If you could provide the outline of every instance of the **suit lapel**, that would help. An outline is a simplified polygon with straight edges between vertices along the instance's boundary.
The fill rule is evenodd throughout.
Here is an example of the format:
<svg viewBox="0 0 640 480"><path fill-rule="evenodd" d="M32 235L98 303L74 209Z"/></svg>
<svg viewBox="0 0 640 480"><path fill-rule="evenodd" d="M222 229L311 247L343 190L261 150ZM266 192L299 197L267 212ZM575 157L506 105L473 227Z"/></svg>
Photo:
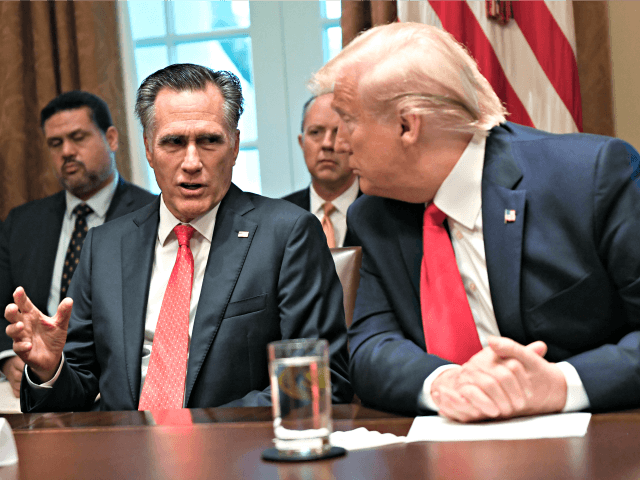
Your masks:
<svg viewBox="0 0 640 480"><path fill-rule="evenodd" d="M217 215L211 247L205 272L190 344L186 383L185 400L187 404L202 365L213 342L238 279L258 225L242 216L254 208L250 198L232 184L228 193L222 201ZM238 237L238 231L248 232L248 237Z"/></svg>
<svg viewBox="0 0 640 480"><path fill-rule="evenodd" d="M106 222L130 212L131 212L131 205L134 200L127 189L125 182L120 176L119 179L118 184L106 215Z"/></svg>
<svg viewBox="0 0 640 480"><path fill-rule="evenodd" d="M419 299L420 291L420 285L421 263L423 255L422 229L423 217L425 206L421 204L394 203L394 209L395 213L393 221L397 222L395 230L403 260L415 294Z"/></svg>
<svg viewBox="0 0 640 480"><path fill-rule="evenodd" d="M125 354L125 361L131 394L137 408L141 378L140 360L144 336L144 327L146 315L146 305L149 293L149 288L159 221L159 206L160 198L138 211L133 220L134 225L131 234L122 237L121 242L122 293L123 303L123 342Z"/></svg>
<svg viewBox="0 0 640 480"><path fill-rule="evenodd" d="M38 227L38 236L37 247L33 250L32 254L37 255L40 259L36 264L41 274L37 275L36 286L33 290L33 304L47 306L50 291L53 271L58 247L63 219L65 213L66 207L65 193L62 191L52 197L52 200L45 215L41 220L42 223Z"/></svg>
<svg viewBox="0 0 640 480"><path fill-rule="evenodd" d="M526 341L520 310L521 267L526 198L526 190L514 190L523 176L512 155L511 143L502 127L496 127L487 140L482 185L482 211L485 251L490 290L495 315L501 335L509 337L521 343ZM505 222L505 210L515 210L515 221Z"/></svg>

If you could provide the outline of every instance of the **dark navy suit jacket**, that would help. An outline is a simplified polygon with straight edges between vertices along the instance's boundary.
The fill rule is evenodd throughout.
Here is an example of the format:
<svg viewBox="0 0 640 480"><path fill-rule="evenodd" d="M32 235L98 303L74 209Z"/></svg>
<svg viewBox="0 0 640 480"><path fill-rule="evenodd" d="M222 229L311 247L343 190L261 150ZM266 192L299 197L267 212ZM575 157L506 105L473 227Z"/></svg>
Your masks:
<svg viewBox="0 0 640 480"><path fill-rule="evenodd" d="M185 396L187 408L271 405L266 344L274 340L301 338L324 338L330 341L330 366L334 402L349 402L353 396L348 377L347 339L341 286L319 222L314 216L289 203L243 192L232 184L219 207L190 344ZM69 294L75 301L65 351L66 361L54 386L44 397L32 395L23 376L21 399L22 411L70 411L90 409L99 391L101 410L132 410L138 408L141 377L141 362L146 308L159 221L159 199L137 212L90 230L83 247L79 267L72 280Z"/></svg>
<svg viewBox="0 0 640 480"><path fill-rule="evenodd" d="M6 305L13 302L12 293L19 286L23 286L27 294L36 307L46 313L54 266L63 219L66 208L65 192L61 191L51 196L24 204L11 210L0 233L0 306L3 312ZM152 202L156 196L141 188L131 184L120 178L106 216L106 222L132 212ZM3 315L0 321L0 351L12 349L12 340L3 332L8 324Z"/></svg>
<svg viewBox="0 0 640 480"><path fill-rule="evenodd" d="M508 123L493 129L487 139L482 184L482 211L485 251L491 296L500 333L523 344L543 339L550 348L545 358L554 362L566 360L575 367L583 383L593 411L640 407L640 254L637 246L640 239L640 189L632 180L632 162L639 154L627 143L607 137L581 134L555 135ZM351 357L350 372L356 394L366 403L382 409L414 414L420 413L417 400L425 378L446 361L427 353L420 313L419 287L422 246L421 230L424 205L365 196L352 205L348 219L351 232L363 248L363 263L350 340ZM516 210L516 221L505 224L505 210Z"/></svg>

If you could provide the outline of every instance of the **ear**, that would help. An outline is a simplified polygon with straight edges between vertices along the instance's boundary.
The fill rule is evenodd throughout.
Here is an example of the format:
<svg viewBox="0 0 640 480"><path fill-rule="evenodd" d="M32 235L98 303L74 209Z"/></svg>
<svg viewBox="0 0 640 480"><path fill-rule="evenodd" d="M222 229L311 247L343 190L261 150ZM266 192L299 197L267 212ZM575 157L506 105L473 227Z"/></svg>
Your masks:
<svg viewBox="0 0 640 480"><path fill-rule="evenodd" d="M240 138L240 131L238 128L235 132L235 137L234 158L234 165L236 164L236 160L239 152Z"/></svg>
<svg viewBox="0 0 640 480"><path fill-rule="evenodd" d="M145 148L145 154L149 164L152 169L154 168L153 161L153 157L151 148L149 146L147 134L143 133L144 144Z"/></svg>
<svg viewBox="0 0 640 480"><path fill-rule="evenodd" d="M117 130L114 126L110 126L105 133L106 139L111 151L115 153L118 149L119 143L119 135Z"/></svg>
<svg viewBox="0 0 640 480"><path fill-rule="evenodd" d="M422 122L422 117L415 114L400 114L399 118L401 130L401 141L406 147L415 145L418 141L420 137L420 133Z"/></svg>
<svg viewBox="0 0 640 480"><path fill-rule="evenodd" d="M298 142L302 150L303 148L304 150L303 143L303 136L304 135L300 134L298 136Z"/></svg>

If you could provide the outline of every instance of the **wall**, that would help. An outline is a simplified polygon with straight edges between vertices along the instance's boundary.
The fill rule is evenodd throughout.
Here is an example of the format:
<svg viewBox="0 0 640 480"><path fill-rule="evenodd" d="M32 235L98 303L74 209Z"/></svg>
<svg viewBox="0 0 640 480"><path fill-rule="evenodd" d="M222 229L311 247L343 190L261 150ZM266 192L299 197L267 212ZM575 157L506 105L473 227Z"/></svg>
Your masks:
<svg viewBox="0 0 640 480"><path fill-rule="evenodd" d="M640 34L637 29L640 24L640 1L609 1L609 12L611 47L611 56L613 77L614 116L617 137L627 141L640 151Z"/></svg>

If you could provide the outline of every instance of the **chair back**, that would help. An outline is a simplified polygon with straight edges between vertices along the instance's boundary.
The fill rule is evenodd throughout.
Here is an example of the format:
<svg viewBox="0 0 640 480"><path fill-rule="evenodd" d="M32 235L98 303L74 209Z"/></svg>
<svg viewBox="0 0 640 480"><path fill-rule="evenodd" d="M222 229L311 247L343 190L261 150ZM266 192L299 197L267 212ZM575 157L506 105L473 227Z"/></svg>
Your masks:
<svg viewBox="0 0 640 480"><path fill-rule="evenodd" d="M347 327L350 327L352 322L356 296L360 278L360 270L362 258L362 247L348 247L330 248L338 276L342 285L343 290L345 317Z"/></svg>

